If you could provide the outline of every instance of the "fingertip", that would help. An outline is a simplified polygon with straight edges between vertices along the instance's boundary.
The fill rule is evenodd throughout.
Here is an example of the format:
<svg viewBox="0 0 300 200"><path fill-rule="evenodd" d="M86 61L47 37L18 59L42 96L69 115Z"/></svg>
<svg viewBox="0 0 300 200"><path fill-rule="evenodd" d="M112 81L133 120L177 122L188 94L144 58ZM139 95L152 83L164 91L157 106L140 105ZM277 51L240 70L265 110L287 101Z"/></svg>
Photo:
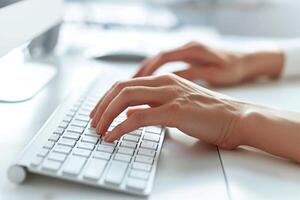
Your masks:
<svg viewBox="0 0 300 200"><path fill-rule="evenodd" d="M97 133L101 134L101 132L102 132L100 127L98 126L100 125L97 125L96 130Z"/></svg>
<svg viewBox="0 0 300 200"><path fill-rule="evenodd" d="M96 128L96 124L97 125L95 120L94 118L91 122L91 126L94 128Z"/></svg>
<svg viewBox="0 0 300 200"><path fill-rule="evenodd" d="M105 142L113 142L114 141L112 133L111 132L107 134L106 134L103 139L104 139Z"/></svg>

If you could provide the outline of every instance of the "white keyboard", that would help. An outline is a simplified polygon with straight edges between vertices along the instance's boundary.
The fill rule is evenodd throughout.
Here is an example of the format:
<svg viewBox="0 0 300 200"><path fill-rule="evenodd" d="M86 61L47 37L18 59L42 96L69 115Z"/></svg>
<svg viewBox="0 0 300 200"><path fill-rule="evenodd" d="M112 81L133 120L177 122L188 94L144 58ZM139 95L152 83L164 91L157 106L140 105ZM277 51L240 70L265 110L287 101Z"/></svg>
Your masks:
<svg viewBox="0 0 300 200"><path fill-rule="evenodd" d="M140 195L149 195L152 189L156 169L164 137L164 129L158 126L146 127L136 130L125 135L113 143L107 143L100 138L96 133L94 128L90 127L90 120L89 115L99 99L104 93L115 81L118 77L112 74L106 75L109 79L98 81L97 86L91 89L79 98L67 101L57 110L27 147L12 169L8 172L9 178L14 181L19 173L15 167L20 166L28 172L35 173L104 188ZM111 129L127 118L123 113L114 120L109 129Z"/></svg>

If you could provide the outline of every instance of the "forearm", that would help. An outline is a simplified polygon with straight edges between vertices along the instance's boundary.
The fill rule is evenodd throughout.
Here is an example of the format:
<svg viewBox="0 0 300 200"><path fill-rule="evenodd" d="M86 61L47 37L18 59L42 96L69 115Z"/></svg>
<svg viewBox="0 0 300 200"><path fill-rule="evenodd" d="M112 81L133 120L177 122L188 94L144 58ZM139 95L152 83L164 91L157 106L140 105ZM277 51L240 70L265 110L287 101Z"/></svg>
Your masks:
<svg viewBox="0 0 300 200"><path fill-rule="evenodd" d="M272 154L294 160L300 163L300 114L279 110L272 109L263 107L259 107L255 106L255 107L245 111L244 115L241 118L236 128L236 134L240 134L240 145L246 145L254 147L263 150Z"/></svg>

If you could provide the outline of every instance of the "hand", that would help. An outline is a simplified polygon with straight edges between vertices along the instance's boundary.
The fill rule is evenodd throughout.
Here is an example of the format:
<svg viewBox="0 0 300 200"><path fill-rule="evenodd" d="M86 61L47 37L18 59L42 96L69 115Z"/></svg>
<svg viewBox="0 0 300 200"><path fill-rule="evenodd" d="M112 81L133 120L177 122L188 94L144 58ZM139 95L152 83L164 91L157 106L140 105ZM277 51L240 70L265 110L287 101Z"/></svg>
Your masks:
<svg viewBox="0 0 300 200"><path fill-rule="evenodd" d="M208 84L217 86L232 85L251 80L260 76L279 77L283 67L284 59L283 53L277 50L265 52L245 53L231 52L229 51L212 48L196 42L191 42L179 48L165 52L163 52L153 57L146 59L134 77L148 76L154 73L160 67L167 63L177 61L182 61L188 64L188 68L184 70L173 72L177 75L189 80L205 80Z"/></svg>
<svg viewBox="0 0 300 200"><path fill-rule="evenodd" d="M106 141L111 142L125 134L141 127L152 125L159 125L175 127L187 134L200 139L208 143L217 145L228 149L235 148L239 143L239 135L233 134L235 127L239 120L242 111L245 104L232 99L224 95L206 89L175 75L164 75L159 76L136 78L128 81L116 83L99 102L90 114L92 127L96 128L97 133L103 135ZM113 120L122 112L130 106L137 106L140 105L149 105L149 108L141 109L135 109L128 112L128 118L122 123L117 126L109 133L106 132Z"/></svg>

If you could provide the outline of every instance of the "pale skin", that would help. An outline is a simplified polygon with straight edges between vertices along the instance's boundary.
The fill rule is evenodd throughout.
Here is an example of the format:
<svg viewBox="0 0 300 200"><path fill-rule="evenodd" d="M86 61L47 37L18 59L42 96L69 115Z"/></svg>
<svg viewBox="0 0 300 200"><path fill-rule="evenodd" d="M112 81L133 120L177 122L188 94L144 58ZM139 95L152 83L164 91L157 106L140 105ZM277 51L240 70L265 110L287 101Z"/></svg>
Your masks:
<svg viewBox="0 0 300 200"><path fill-rule="evenodd" d="M233 149L241 145L248 145L285 158L300 162L300 114L243 102L194 84L191 80L203 80L211 85L224 86L237 84L263 76L273 79L279 78L284 66L284 54L279 50L250 53L231 52L208 47L198 43L193 42L179 48L164 52L145 60L133 79L116 83L101 99L91 113L92 125L107 142L112 142L123 135L140 127L151 125L162 125L168 127L175 127L187 134L210 144L216 145L224 149ZM165 64L174 61L182 61L188 64L188 69L169 74L158 76L151 76L155 71ZM128 118L108 133L107 130L114 118L129 107L147 105L147 107L139 108L131 108L127 113Z"/></svg>

